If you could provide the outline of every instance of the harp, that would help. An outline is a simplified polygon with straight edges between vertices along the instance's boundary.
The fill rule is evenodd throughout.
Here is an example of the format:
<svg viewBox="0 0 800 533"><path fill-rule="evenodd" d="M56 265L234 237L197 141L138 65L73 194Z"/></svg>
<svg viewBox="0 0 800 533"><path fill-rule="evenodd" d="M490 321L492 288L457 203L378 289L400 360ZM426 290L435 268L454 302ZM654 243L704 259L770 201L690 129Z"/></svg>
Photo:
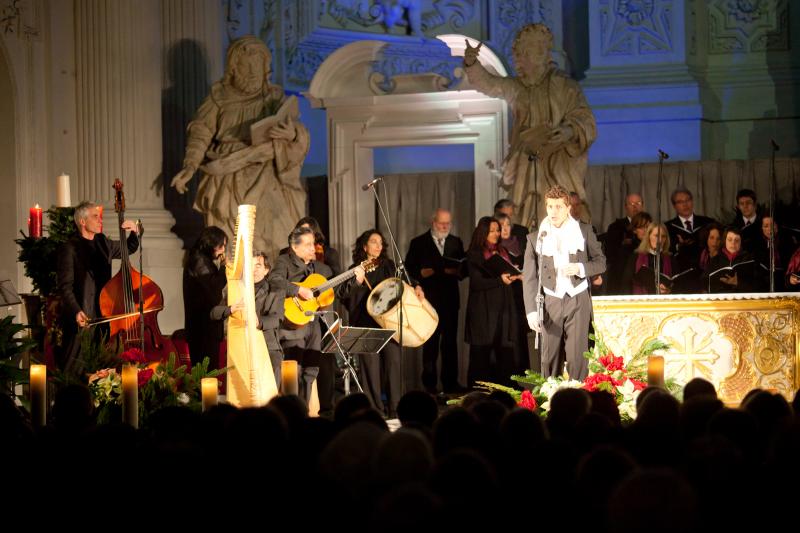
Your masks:
<svg viewBox="0 0 800 533"><path fill-rule="evenodd" d="M227 320L227 365L233 368L227 372L227 396L228 402L238 407L264 406L271 398L277 395L277 386L263 333L259 328L255 305L253 266L253 235L256 212L256 205L239 205L238 210L233 261L226 266L228 301L229 305L244 301L244 310L233 313Z"/></svg>

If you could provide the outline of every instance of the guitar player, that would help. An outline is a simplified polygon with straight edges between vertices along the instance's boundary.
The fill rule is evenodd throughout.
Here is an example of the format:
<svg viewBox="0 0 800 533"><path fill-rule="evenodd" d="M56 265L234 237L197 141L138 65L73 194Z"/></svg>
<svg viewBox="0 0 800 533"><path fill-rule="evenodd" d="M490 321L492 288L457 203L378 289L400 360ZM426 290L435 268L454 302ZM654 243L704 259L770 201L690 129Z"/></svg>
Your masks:
<svg viewBox="0 0 800 533"><path fill-rule="evenodd" d="M321 332L319 317L315 316L311 322L300 328L289 328L284 319L279 330L280 342L287 360L297 360L302 369L301 395L309 403L313 381L317 379L320 408L320 416L332 416L333 410L335 367L335 358L321 354ZM328 278L332 275L331 268L316 259L314 231L308 227L302 226L293 229L288 238L289 250L287 254L279 255L268 277L271 291L285 291L286 297L296 297L302 300L310 300L314 298L313 291L307 287L300 287L294 284L302 281L311 274L316 273Z"/></svg>

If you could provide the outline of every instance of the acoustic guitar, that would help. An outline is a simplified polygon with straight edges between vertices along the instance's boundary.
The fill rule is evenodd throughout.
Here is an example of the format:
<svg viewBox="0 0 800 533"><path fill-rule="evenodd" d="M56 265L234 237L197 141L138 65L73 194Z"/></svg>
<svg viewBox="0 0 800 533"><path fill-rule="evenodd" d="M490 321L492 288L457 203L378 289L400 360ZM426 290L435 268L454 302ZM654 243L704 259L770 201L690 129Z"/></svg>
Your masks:
<svg viewBox="0 0 800 533"><path fill-rule="evenodd" d="M304 326L313 320L313 316L305 316L307 311L316 312L319 308L329 306L335 301L334 288L355 276L355 267L329 280L323 276L315 273L310 275L302 282L294 282L296 286L310 288L315 296L310 300L302 300L297 296L284 298L284 327L300 327ZM372 272L377 266L377 259L368 259L360 264L365 272Z"/></svg>

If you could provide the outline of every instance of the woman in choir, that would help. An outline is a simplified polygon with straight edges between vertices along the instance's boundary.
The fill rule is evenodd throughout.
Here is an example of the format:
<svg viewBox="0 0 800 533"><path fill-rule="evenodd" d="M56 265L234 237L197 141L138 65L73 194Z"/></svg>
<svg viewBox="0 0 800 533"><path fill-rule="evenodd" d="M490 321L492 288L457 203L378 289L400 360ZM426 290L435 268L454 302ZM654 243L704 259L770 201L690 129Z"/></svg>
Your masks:
<svg viewBox="0 0 800 533"><path fill-rule="evenodd" d="M386 242L382 234L377 229L370 229L361 234L357 239L352 254L353 264L348 269L356 268L355 278L341 285L337 291L349 313L349 325L358 327L381 328L367 311L367 300L373 288L386 279L394 277L396 273L395 263L387 257ZM378 411L384 413L384 405L382 399L382 366L388 385L386 392L388 408L385 414L390 418L396 418L397 408L402 392L402 377L400 373L401 346L393 339L388 342L380 353L359 353L359 380L364 391ZM376 260L377 266L367 274L359 265L368 259ZM417 286L413 289L420 300L425 298L421 287Z"/></svg>
<svg viewBox="0 0 800 533"><path fill-rule="evenodd" d="M517 340L514 344L514 374L522 374L531 366L529 358L528 341L528 334L530 330L527 323L521 282L511 284L514 301L515 314L517 321ZM501 232L500 246L508 251L512 263L521 270L523 266L524 255L522 245L512 233L512 222L509 214L499 213L494 216L500 224Z"/></svg>
<svg viewBox="0 0 800 533"><path fill-rule="evenodd" d="M492 381L509 385L511 375L515 372L514 353L514 345L518 340L517 332L518 322L515 312L515 307L512 284L521 284L521 275L513 275L506 273L498 276L487 267L486 263L495 253L510 262L511 257L506 249L500 244L501 234L500 223L494 217L482 217L473 233L467 254L469 277L469 292L465 323L465 340L470 346L468 382L471 387L476 381ZM493 365L492 354L495 360Z"/></svg>
<svg viewBox="0 0 800 533"><path fill-rule="evenodd" d="M721 253L709 260L705 272L706 287L709 293L750 292L754 290L756 278L755 262L751 254L741 249L741 230L733 227L727 227L723 234L724 246Z"/></svg>
<svg viewBox="0 0 800 533"><path fill-rule="evenodd" d="M219 364L220 343L223 339L223 322L210 318L210 311L220 302L223 289L227 283L225 268L225 250L227 243L227 236L223 230L215 226L205 227L198 240L188 252L184 263L183 280L183 292L186 332L192 364L198 364L207 356L210 360L209 369L217 369Z"/></svg>
<svg viewBox="0 0 800 533"><path fill-rule="evenodd" d="M660 260L660 273L670 277L673 273L671 257L669 252L670 241L667 229L664 224L650 223L647 227L640 243L633 256L629 259L624 276L625 280L630 282L629 287L632 295L656 294L655 282L656 260ZM671 290L671 282L660 282L658 294L669 294Z"/></svg>
<svg viewBox="0 0 800 533"><path fill-rule="evenodd" d="M700 232L700 242L704 244L699 261L699 268L704 271L710 260L718 255L722 248L722 235L724 230L720 224L714 222L705 226Z"/></svg>
<svg viewBox="0 0 800 533"><path fill-rule="evenodd" d="M770 233L774 226L774 265L775 269L774 282L775 292L780 292L786 290L794 290L792 285L788 266L793 256L794 245L791 239L783 238L787 236L780 232L780 228L777 223L773 226L771 217L765 215L762 219L762 232L753 244L756 250L751 250L756 262L757 282L757 290L764 291L769 291L769 243Z"/></svg>
<svg viewBox="0 0 800 533"><path fill-rule="evenodd" d="M652 222L652 217L646 212L641 212L634 215L631 219L631 225L634 235L631 245L633 247L631 251L625 251L626 256L623 270L619 273L615 273L609 272L608 275L620 275L621 279L619 286L619 294L632 294L634 267L635 261L638 256L638 248L645 240L647 229Z"/></svg>

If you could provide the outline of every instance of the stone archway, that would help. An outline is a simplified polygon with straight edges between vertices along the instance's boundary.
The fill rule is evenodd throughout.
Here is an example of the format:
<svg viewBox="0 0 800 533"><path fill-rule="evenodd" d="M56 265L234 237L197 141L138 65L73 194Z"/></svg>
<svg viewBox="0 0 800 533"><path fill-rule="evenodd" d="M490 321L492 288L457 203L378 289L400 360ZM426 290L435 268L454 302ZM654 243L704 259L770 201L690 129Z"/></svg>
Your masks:
<svg viewBox="0 0 800 533"><path fill-rule="evenodd" d="M464 79L458 86L458 90L448 90L441 76L433 73L411 74L394 77L390 93L379 90L372 67L388 43L381 41L358 41L342 47L328 57L318 69L305 95L313 106L327 110L330 240L339 249L348 249L362 229L375 226L374 200L372 196L363 192L361 186L374 178L373 150L378 147L421 145L472 144L474 156L475 213L489 213L499 196L498 179L494 169L501 165L507 144L508 116L506 102L488 97L470 88ZM497 56L484 46L479 60L491 71L504 76L506 72ZM452 56L463 56L465 36L447 35L438 38L450 47ZM464 78L463 72L455 72L457 78Z"/></svg>

